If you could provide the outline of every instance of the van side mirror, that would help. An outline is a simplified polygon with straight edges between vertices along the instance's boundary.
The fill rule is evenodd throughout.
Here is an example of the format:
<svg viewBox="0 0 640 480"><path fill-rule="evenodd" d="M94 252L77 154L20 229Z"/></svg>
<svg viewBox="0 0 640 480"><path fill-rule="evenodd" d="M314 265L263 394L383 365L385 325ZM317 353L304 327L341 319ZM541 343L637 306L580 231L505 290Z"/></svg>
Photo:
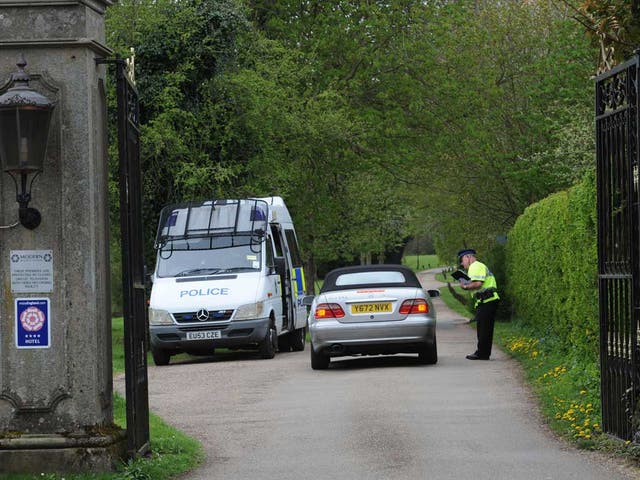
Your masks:
<svg viewBox="0 0 640 480"><path fill-rule="evenodd" d="M278 275L285 276L286 272L286 262L285 257L276 257L275 256L274 261L275 270Z"/></svg>

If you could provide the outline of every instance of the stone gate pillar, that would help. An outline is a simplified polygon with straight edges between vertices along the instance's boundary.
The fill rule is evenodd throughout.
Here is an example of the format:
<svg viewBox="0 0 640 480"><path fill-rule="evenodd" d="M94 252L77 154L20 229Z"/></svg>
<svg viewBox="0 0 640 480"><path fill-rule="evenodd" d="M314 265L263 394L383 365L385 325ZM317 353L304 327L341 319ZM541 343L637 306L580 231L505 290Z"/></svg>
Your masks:
<svg viewBox="0 0 640 480"><path fill-rule="evenodd" d="M110 0L0 0L0 95L12 86L10 80L20 56L24 55L31 78L30 87L55 102L43 172L33 182L31 206L41 211L42 221L36 229L29 230L20 225L0 230L0 472L86 471L110 469L124 451L124 432L113 425L107 181L106 137L105 65L97 66L94 58L107 56L111 53L105 45L104 14ZM16 189L10 176L0 170L0 226L13 225L17 219ZM22 313L31 304L44 311L48 338L35 338L21 323Z"/></svg>

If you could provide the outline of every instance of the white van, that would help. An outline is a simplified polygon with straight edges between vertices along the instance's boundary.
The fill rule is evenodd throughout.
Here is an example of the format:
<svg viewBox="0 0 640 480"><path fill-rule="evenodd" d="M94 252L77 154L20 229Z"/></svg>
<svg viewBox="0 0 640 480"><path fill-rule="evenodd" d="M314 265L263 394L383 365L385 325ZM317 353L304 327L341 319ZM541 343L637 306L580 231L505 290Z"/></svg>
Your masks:
<svg viewBox="0 0 640 480"><path fill-rule="evenodd" d="M268 198L211 200L170 205L162 209L155 244L157 255L149 307L149 327L152 356L156 365L168 365L171 356L183 352L195 355L213 355L215 348L257 349L263 358L273 358L276 351L304 350L308 308L303 303L305 288L304 273L292 219L281 197Z"/></svg>

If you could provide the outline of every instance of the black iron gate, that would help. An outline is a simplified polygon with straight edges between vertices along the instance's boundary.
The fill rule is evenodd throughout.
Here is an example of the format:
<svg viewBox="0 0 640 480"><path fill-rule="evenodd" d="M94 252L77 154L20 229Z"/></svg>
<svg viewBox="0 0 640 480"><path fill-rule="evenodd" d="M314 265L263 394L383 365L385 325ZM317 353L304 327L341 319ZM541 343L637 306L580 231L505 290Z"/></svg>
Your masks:
<svg viewBox="0 0 640 480"><path fill-rule="evenodd" d="M141 175L139 155L139 118L138 95L125 60L118 58L114 60L99 59L97 63L110 63L116 66L117 111L119 164L120 211L122 263L125 370L127 423L127 449L130 458L150 452L147 364L147 322L143 244L143 231L141 189Z"/></svg>
<svg viewBox="0 0 640 480"><path fill-rule="evenodd" d="M637 407L640 391L638 333L640 305L639 206L640 201L638 132L639 124L638 100L639 56L635 57L627 62L598 77L596 83L597 188L598 230L598 255L602 420L602 430L624 439L637 441L640 416Z"/></svg>

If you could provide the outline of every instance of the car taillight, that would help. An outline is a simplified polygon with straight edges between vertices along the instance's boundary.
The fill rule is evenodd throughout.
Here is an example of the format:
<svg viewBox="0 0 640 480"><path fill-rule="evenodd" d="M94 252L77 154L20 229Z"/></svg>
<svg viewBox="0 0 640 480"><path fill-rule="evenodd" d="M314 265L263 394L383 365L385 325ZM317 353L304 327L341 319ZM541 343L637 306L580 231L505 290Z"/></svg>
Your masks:
<svg viewBox="0 0 640 480"><path fill-rule="evenodd" d="M323 303L316 306L314 317L316 319L341 318L345 316L345 313L339 304L333 303Z"/></svg>
<svg viewBox="0 0 640 480"><path fill-rule="evenodd" d="M429 307L425 299L411 299L409 300L405 300L402 304L399 311L400 314L425 314L429 312Z"/></svg>

